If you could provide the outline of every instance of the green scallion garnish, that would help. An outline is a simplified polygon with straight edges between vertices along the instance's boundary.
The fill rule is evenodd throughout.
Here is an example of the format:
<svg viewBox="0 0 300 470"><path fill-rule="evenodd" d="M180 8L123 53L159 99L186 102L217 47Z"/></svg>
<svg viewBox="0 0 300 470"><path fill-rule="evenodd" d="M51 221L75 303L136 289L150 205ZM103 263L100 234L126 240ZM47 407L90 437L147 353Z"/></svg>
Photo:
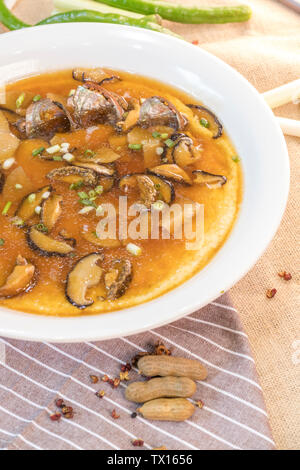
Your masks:
<svg viewBox="0 0 300 470"><path fill-rule="evenodd" d="M170 148L174 147L175 143L172 139L168 139L163 142L168 146L166 147Z"/></svg>
<svg viewBox="0 0 300 470"><path fill-rule="evenodd" d="M76 190L83 186L84 185L84 181L82 180L79 181L75 183L72 183L69 188L71 190Z"/></svg>
<svg viewBox="0 0 300 470"><path fill-rule="evenodd" d="M53 156L53 161L62 161L63 160L61 156Z"/></svg>
<svg viewBox="0 0 300 470"><path fill-rule="evenodd" d="M210 126L210 124L208 120L204 118L201 118L199 122L200 122L201 126L206 127L204 128L209 128Z"/></svg>
<svg viewBox="0 0 300 470"><path fill-rule="evenodd" d="M155 131L152 133L152 136L155 138L161 138L161 134L159 132ZM167 136L168 138L168 135Z"/></svg>
<svg viewBox="0 0 300 470"><path fill-rule="evenodd" d="M33 102L37 102L41 100L41 95L35 95L33 99Z"/></svg>
<svg viewBox="0 0 300 470"><path fill-rule="evenodd" d="M2 211L2 215L5 215L3 216L7 215L8 212L12 204L11 200L10 202L9 200L5 205Z"/></svg>
<svg viewBox="0 0 300 470"><path fill-rule="evenodd" d="M161 136L162 139L167 139L168 137L168 133L162 133Z"/></svg>
<svg viewBox="0 0 300 470"><path fill-rule="evenodd" d="M21 108L22 104L24 103L25 97L26 96L24 92L20 94L16 101L16 107L17 109Z"/></svg>
<svg viewBox="0 0 300 470"><path fill-rule="evenodd" d="M87 193L82 191L83 192L78 192L78 195L80 199L88 199L88 197L89 197Z"/></svg>
<svg viewBox="0 0 300 470"><path fill-rule="evenodd" d="M41 148L34 149L32 152L32 156L35 156L33 157L40 155L45 149L45 147L39 147Z"/></svg>
<svg viewBox="0 0 300 470"><path fill-rule="evenodd" d="M46 233L48 232L48 228L42 223L40 223L36 225L36 229L40 231L40 232L44 232Z"/></svg>
<svg viewBox="0 0 300 470"><path fill-rule="evenodd" d="M93 158L95 156L95 152L89 149L87 149L86 151L85 149L84 156L88 158Z"/></svg>
<svg viewBox="0 0 300 470"><path fill-rule="evenodd" d="M5 240L2 238L0 238L0 246L3 246L5 244Z"/></svg>
<svg viewBox="0 0 300 470"><path fill-rule="evenodd" d="M97 195L101 195L102 194L104 189L103 186L100 185L96 187L95 190L95 191Z"/></svg>
<svg viewBox="0 0 300 470"><path fill-rule="evenodd" d="M129 144L128 147L129 149L134 150L141 150L142 146L142 144Z"/></svg>
<svg viewBox="0 0 300 470"><path fill-rule="evenodd" d="M240 158L237 156L232 156L232 160L236 163L240 161Z"/></svg>

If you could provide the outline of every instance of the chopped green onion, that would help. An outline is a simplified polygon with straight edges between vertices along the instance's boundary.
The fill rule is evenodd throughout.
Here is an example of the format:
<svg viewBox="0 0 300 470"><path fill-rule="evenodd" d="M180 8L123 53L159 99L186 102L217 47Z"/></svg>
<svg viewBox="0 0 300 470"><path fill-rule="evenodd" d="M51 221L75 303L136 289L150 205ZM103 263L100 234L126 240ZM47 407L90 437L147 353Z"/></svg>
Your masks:
<svg viewBox="0 0 300 470"><path fill-rule="evenodd" d="M142 146L142 144L129 144L128 147L129 149L134 150L141 150Z"/></svg>
<svg viewBox="0 0 300 470"><path fill-rule="evenodd" d="M16 107L17 109L21 108L22 104L24 103L25 97L26 96L24 92L20 94L16 101Z"/></svg>
<svg viewBox="0 0 300 470"><path fill-rule="evenodd" d="M156 153L159 157L160 156L164 153L164 148L162 147L157 147L156 149Z"/></svg>
<svg viewBox="0 0 300 470"><path fill-rule="evenodd" d="M33 157L40 155L45 149L45 147L39 147L41 148L34 149L32 152L32 156L35 156Z"/></svg>
<svg viewBox="0 0 300 470"><path fill-rule="evenodd" d="M95 152L89 149L87 149L86 151L85 149L84 155L85 157L90 158L94 157L95 156Z"/></svg>
<svg viewBox="0 0 300 470"><path fill-rule="evenodd" d="M28 199L29 203L33 203L34 202L36 198L36 194L32 193L34 194L30 194L28 197Z"/></svg>
<svg viewBox="0 0 300 470"><path fill-rule="evenodd" d="M60 151L61 149L60 145L56 144L56 145L50 147L46 149L46 152L49 154L55 154L55 153Z"/></svg>
<svg viewBox="0 0 300 470"><path fill-rule="evenodd" d="M15 186L15 189L21 189L24 187L22 185L17 183Z"/></svg>
<svg viewBox="0 0 300 470"><path fill-rule="evenodd" d="M71 190L76 190L83 186L84 185L84 181L82 180L79 181L75 183L72 183L69 188Z"/></svg>
<svg viewBox="0 0 300 470"><path fill-rule="evenodd" d="M48 232L48 228L42 223L40 223L36 225L36 229L40 231L40 232L44 232L46 233Z"/></svg>
<svg viewBox="0 0 300 470"><path fill-rule="evenodd" d="M95 190L90 190L88 194L90 199L95 198L96 198L97 194Z"/></svg>
<svg viewBox="0 0 300 470"><path fill-rule="evenodd" d="M139 246L132 243L128 243L130 244L127 244L126 248L128 252L135 256L139 256L142 252L142 250Z"/></svg>
<svg viewBox="0 0 300 470"><path fill-rule="evenodd" d="M63 157L64 160L68 162L72 162L75 158L74 155L73 155L70 153L66 153Z"/></svg>
<svg viewBox="0 0 300 470"><path fill-rule="evenodd" d="M41 213L42 209L42 207L41 206L37 206L35 209L35 213L38 215Z"/></svg>
<svg viewBox="0 0 300 470"><path fill-rule="evenodd" d="M166 147L170 148L174 147L175 143L172 139L168 139L163 142L168 146Z"/></svg>
<svg viewBox="0 0 300 470"><path fill-rule="evenodd" d="M86 214L93 210L94 210L94 208L90 206L86 207L85 207L81 209L78 213L81 214Z"/></svg>
<svg viewBox="0 0 300 470"><path fill-rule="evenodd" d="M95 208L97 207L95 203L92 201L88 199L80 199L80 201L79 202L84 205L87 206L91 206Z"/></svg>
<svg viewBox="0 0 300 470"><path fill-rule="evenodd" d="M232 159L235 163L239 162L240 160L241 159L237 156L233 156Z"/></svg>
<svg viewBox="0 0 300 470"><path fill-rule="evenodd" d="M63 160L61 156L53 156L53 160L56 161L62 161Z"/></svg>
<svg viewBox="0 0 300 470"><path fill-rule="evenodd" d="M86 192L78 192L78 195L80 199L88 199L89 196L88 195Z"/></svg>
<svg viewBox="0 0 300 470"><path fill-rule="evenodd" d="M5 240L1 238L0 239L0 246L3 246L5 244Z"/></svg>
<svg viewBox="0 0 300 470"><path fill-rule="evenodd" d="M208 120L204 118L201 118L199 122L200 122L201 126L206 127L204 128L209 128L210 126L210 124Z"/></svg>
<svg viewBox="0 0 300 470"><path fill-rule="evenodd" d="M2 215L7 215L8 212L12 204L11 200L10 202L9 200L5 205L3 211L2 210Z"/></svg>
<svg viewBox="0 0 300 470"><path fill-rule="evenodd" d="M155 131L152 133L152 136L155 138L161 138L161 134L159 132ZM168 138L168 135L167 136Z"/></svg>
<svg viewBox="0 0 300 470"><path fill-rule="evenodd" d="M33 99L33 102L37 102L41 100L41 95L35 95Z"/></svg>
<svg viewBox="0 0 300 470"><path fill-rule="evenodd" d="M95 191L97 195L101 195L102 194L104 189L102 185L100 185L96 187L95 190Z"/></svg>
<svg viewBox="0 0 300 470"><path fill-rule="evenodd" d="M15 158L12 157L7 159L3 162L2 167L5 171L6 170L10 169L16 162Z"/></svg>
<svg viewBox="0 0 300 470"><path fill-rule="evenodd" d="M167 139L168 137L168 133L162 133L161 136L162 139Z"/></svg>
<svg viewBox="0 0 300 470"><path fill-rule="evenodd" d="M75 89L71 89L68 96L69 96L69 97L74 95L76 91Z"/></svg>

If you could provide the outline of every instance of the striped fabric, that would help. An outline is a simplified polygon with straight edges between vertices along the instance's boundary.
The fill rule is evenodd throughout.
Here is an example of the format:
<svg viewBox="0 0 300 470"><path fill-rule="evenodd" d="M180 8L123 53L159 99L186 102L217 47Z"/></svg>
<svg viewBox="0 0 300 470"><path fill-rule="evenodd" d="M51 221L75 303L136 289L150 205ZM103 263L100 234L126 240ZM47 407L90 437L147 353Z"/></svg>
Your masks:
<svg viewBox="0 0 300 470"><path fill-rule="evenodd" d="M0 338L0 448L8 450L73 450L77 449L134 450L132 441L137 438L143 439L145 450L165 446L168 450L223 449L274 449L263 399L247 337L243 331L236 311L225 295L206 307L174 323L146 333L97 343L65 344L56 345L18 341ZM89 375L93 374L101 377L106 374L112 377L119 376L120 366L130 360L138 352L146 350L157 341L163 342L175 355L198 359L208 368L209 376L205 382L198 382L195 399L204 401L204 408L198 408L192 418L182 423L147 421L138 415L134 420L131 415L137 407L124 398L126 382L122 382L120 387L113 389L106 383L92 384ZM51 421L49 415L56 411L55 398L64 398L65 403L74 408L74 420L63 419L58 422ZM131 380L142 380L135 369L129 372ZM100 390L107 392L101 400L94 393ZM115 409L120 418L114 419L111 412Z"/></svg>

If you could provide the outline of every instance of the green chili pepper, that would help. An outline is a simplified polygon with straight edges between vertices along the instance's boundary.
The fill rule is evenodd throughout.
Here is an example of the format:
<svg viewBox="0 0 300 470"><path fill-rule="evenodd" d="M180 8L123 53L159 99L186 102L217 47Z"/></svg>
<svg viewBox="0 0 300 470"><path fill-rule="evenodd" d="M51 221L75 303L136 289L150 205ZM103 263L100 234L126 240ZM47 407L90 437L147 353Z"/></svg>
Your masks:
<svg viewBox="0 0 300 470"><path fill-rule="evenodd" d="M174 4L158 0L96 0L97 2L135 12L147 15L157 13L163 18L172 21L191 24L214 23L242 22L250 19L252 12L250 7L246 5L217 7L206 7L184 6L184 0L182 0L182 5Z"/></svg>
<svg viewBox="0 0 300 470"><path fill-rule="evenodd" d="M57 14L47 18L35 25L36 26L60 23L89 22L109 23L125 25L138 27L148 29L167 34L180 38L181 37L157 23L158 19L157 14L154 18L145 16L140 19L133 18L121 15L113 14L106 14L91 10L76 10ZM4 3L4 0L0 0L0 22L4 24L9 30L16 30L32 26L22 22L11 13Z"/></svg>

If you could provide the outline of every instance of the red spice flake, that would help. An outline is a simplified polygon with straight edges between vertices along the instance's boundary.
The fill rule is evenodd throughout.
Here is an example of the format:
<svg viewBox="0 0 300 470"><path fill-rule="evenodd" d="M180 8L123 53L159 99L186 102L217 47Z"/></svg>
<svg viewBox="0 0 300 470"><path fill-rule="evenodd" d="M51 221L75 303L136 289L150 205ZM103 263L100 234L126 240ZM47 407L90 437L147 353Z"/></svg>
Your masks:
<svg viewBox="0 0 300 470"><path fill-rule="evenodd" d="M279 272L278 275L278 276L282 278L286 281L288 281L292 279L292 277L291 273L287 273L286 271L281 271L283 272Z"/></svg>
<svg viewBox="0 0 300 470"><path fill-rule="evenodd" d="M204 402L201 400L197 400L195 403L198 408L202 409L204 406Z"/></svg>
<svg viewBox="0 0 300 470"><path fill-rule="evenodd" d="M102 389L101 391L96 392L96 396L102 399L104 397L105 393Z"/></svg>
<svg viewBox="0 0 300 470"><path fill-rule="evenodd" d="M193 40L192 43L194 45L199 45L199 40Z"/></svg>
<svg viewBox="0 0 300 470"><path fill-rule="evenodd" d="M95 384L99 382L99 378L98 377L94 375L90 375L90 379L93 384Z"/></svg>
<svg viewBox="0 0 300 470"><path fill-rule="evenodd" d="M131 363L127 363L121 366L121 372L125 372L127 371L129 372L132 368L130 364Z"/></svg>
<svg viewBox="0 0 300 470"><path fill-rule="evenodd" d="M142 447L144 445L144 441L141 439L137 439L133 441L132 440L132 445L136 447Z"/></svg>
<svg viewBox="0 0 300 470"><path fill-rule="evenodd" d="M108 382L110 380L108 376L106 375L105 374L102 378L103 383L104 382Z"/></svg>
<svg viewBox="0 0 300 470"><path fill-rule="evenodd" d="M277 289L268 289L266 293L266 296L269 298L267 299L271 299L276 295Z"/></svg>
<svg viewBox="0 0 300 470"><path fill-rule="evenodd" d="M120 417L121 416L117 414L115 409L113 410L111 415L113 419L119 419Z"/></svg>
<svg viewBox="0 0 300 470"><path fill-rule="evenodd" d="M53 421L59 421L61 418L61 413L57 412L55 413L51 415L50 414L50 419Z"/></svg>
<svg viewBox="0 0 300 470"><path fill-rule="evenodd" d="M113 381L113 388L118 388L120 384L121 381L120 378L115 378Z"/></svg>
<svg viewBox="0 0 300 470"><path fill-rule="evenodd" d="M55 402L56 406L59 408L63 408L65 405L63 399L57 399Z"/></svg>

